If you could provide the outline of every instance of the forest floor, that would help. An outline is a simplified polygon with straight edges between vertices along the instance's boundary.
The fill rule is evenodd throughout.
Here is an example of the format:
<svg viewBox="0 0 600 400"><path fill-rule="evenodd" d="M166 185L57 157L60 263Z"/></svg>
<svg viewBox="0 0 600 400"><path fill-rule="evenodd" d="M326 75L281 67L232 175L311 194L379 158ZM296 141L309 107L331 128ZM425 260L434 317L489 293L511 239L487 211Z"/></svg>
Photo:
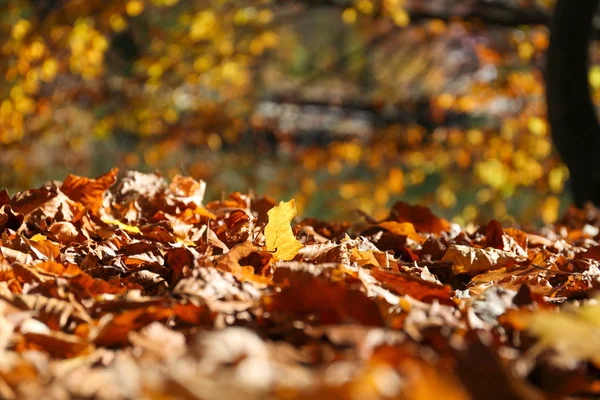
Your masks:
<svg viewBox="0 0 600 400"><path fill-rule="evenodd" d="M10 196L5 190L0 195L0 398L203 399L265 398L504 399L581 398L600 395L600 304L595 290L600 284L600 213L595 209L569 209L559 222L533 231L504 226L495 220L481 226L461 226L438 217L425 207L397 201L386 218L376 219L364 213L361 223L332 222L297 218L294 200L278 202L271 198L233 192L219 201L204 202L206 183L179 175L168 181L157 175L129 171L119 180L115 169L95 179L73 176Z"/></svg>

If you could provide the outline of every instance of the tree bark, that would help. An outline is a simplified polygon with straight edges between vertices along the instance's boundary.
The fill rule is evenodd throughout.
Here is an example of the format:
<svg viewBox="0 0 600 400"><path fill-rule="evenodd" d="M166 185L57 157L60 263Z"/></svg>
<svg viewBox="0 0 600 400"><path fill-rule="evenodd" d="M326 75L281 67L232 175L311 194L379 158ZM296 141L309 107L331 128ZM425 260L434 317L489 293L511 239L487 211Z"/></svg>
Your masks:
<svg viewBox="0 0 600 400"><path fill-rule="evenodd" d="M547 56L546 79L546 94L549 122L554 142L558 152L569 169L571 177L571 187L575 204L580 207L588 201L600 206L600 129L590 94L588 79L588 50L592 27L592 19L600 0L557 0L550 30L550 44Z"/></svg>

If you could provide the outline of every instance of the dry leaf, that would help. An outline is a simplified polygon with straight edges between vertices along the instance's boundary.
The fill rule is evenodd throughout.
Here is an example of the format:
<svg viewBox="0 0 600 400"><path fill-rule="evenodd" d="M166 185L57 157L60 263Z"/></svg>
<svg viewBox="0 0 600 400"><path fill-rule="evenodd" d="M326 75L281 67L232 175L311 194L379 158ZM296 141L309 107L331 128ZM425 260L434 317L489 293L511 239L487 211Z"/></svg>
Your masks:
<svg viewBox="0 0 600 400"><path fill-rule="evenodd" d="M424 232L431 232L438 234L444 231L448 231L450 227L450 223L445 219L436 217L427 207L416 205L412 205L402 202L395 203L389 216L385 221L409 222L413 224L417 231Z"/></svg>
<svg viewBox="0 0 600 400"><path fill-rule="evenodd" d="M371 276L377 279L384 288L390 289L400 295L407 295L412 297L417 300L426 302L436 299L443 302L451 303L450 298L452 291L450 287L427 281L420 278L405 274L395 273L376 268L370 271Z"/></svg>
<svg viewBox="0 0 600 400"><path fill-rule="evenodd" d="M417 233L413 224L409 222L384 221L377 225L393 234L401 236L405 236L419 243L424 243L426 239Z"/></svg>
<svg viewBox="0 0 600 400"><path fill-rule="evenodd" d="M350 223L332 223L309 219L291 229L291 222L296 213L293 201L269 208L271 201L237 193L199 207L205 185L190 178L176 177L169 186L159 175L131 173L109 192L111 173L98 179L69 177L63 186L53 181L38 189L15 195L12 200L0 191L0 398L86 398L203 397L208 391L219 398L313 397L318 398L376 398L487 397L538 398L539 391L561 397L593 397L600 393L596 375L600 314L593 293L600 288L600 250L583 223L539 230L537 235L491 222L484 228L451 229L448 221L435 217L427 208L397 203L388 220L353 229ZM529 390L532 376L540 390ZM476 368L482 359L486 368ZM266 227L259 223L268 216Z"/></svg>
<svg viewBox="0 0 600 400"><path fill-rule="evenodd" d="M118 169L114 167L112 170L101 176L95 179L93 179L71 175L67 176L61 187L61 191L71 199L81 203L95 213L101 208L104 192L115 182Z"/></svg>
<svg viewBox="0 0 600 400"><path fill-rule="evenodd" d="M511 260L517 262L525 259L513 253L492 248L481 249L462 245L450 245L447 249L442 261L454 264L458 272L479 272L502 268Z"/></svg>

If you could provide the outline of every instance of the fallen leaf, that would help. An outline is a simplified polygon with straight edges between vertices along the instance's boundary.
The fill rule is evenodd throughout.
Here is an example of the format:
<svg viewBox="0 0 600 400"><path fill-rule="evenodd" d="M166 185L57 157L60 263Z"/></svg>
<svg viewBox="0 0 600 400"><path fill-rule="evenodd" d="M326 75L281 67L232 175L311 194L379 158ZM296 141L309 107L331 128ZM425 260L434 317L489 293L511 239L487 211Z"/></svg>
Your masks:
<svg viewBox="0 0 600 400"><path fill-rule="evenodd" d="M268 213L268 222L264 231L267 250L272 251L276 258L282 260L292 260L303 246L295 237L292 231L290 224L296 213L295 203L293 199L287 202L281 201L278 206L273 207Z"/></svg>
<svg viewBox="0 0 600 400"><path fill-rule="evenodd" d="M439 218L432 213L429 208L418 205L412 205L402 202L398 202L394 204L389 217L385 221L409 222L413 224L417 231L424 232L431 232L438 234L444 231L448 231L450 227L450 223L446 220L442 218Z"/></svg>
<svg viewBox="0 0 600 400"><path fill-rule="evenodd" d="M24 215L14 211L9 204L5 204L0 207L0 234L6 229L17 231L23 222L24 220Z"/></svg>
<svg viewBox="0 0 600 400"><path fill-rule="evenodd" d="M60 188L62 192L74 201L81 203L95 213L101 208L104 192L115 182L118 169L114 168L105 174L95 179L91 179L86 177L81 177L73 175L68 175Z"/></svg>
<svg viewBox="0 0 600 400"><path fill-rule="evenodd" d="M450 245L447 249L441 261L454 264L458 273L467 272L481 272L504 267L510 261L524 261L524 258L513 253L492 248L481 249L462 245Z"/></svg>
<svg viewBox="0 0 600 400"><path fill-rule="evenodd" d="M371 275L379 281L384 288L390 289L400 295L408 295L419 301L430 302L436 299L447 304L452 303L450 299L452 292L451 288L447 286L438 284L405 274L389 272L379 268L375 268L370 271Z"/></svg>
<svg viewBox="0 0 600 400"><path fill-rule="evenodd" d="M104 222L110 225L116 226L120 229L130 233L134 233L137 234L141 233L139 228L136 226L129 225L118 220L113 219L107 216L102 216L101 219Z"/></svg>
<svg viewBox="0 0 600 400"><path fill-rule="evenodd" d="M163 307L151 306L149 307L126 311L117 315L106 314L104 318L99 321L99 326L96 333L92 335L91 341L100 346L111 346L128 343L128 336L131 331L138 330L155 321L164 322L169 316L173 315L173 311Z"/></svg>
<svg viewBox="0 0 600 400"><path fill-rule="evenodd" d="M384 221L377 224L382 228L395 235L401 236L405 236L421 244L425 242L426 238L423 237L416 232L414 225L410 222L404 222L400 223L395 221Z"/></svg>

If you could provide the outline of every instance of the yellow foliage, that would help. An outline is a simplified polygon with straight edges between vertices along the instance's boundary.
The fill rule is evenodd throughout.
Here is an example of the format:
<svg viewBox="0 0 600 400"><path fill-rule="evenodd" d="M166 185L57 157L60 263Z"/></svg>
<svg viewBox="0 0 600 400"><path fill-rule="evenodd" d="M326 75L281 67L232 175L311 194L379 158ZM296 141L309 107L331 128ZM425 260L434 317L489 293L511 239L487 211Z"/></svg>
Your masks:
<svg viewBox="0 0 600 400"><path fill-rule="evenodd" d="M541 213L541 217L544 223L549 224L556 222L558 218L558 214L560 203L559 197L554 196L548 196L542 205Z"/></svg>
<svg viewBox="0 0 600 400"><path fill-rule="evenodd" d="M139 0L128 0L126 4L126 11L128 15L133 17L138 15L142 13L144 9L144 5L143 1Z"/></svg>
<svg viewBox="0 0 600 400"><path fill-rule="evenodd" d="M546 135L548 130L546 122L542 119L538 117L530 117L528 122L528 126L531 133L537 136L542 136Z"/></svg>
<svg viewBox="0 0 600 400"><path fill-rule="evenodd" d="M356 21L357 17L357 10L354 8L347 8L343 11L342 16L342 20L347 24L352 24Z"/></svg>
<svg viewBox="0 0 600 400"><path fill-rule="evenodd" d="M510 172L507 166L497 159L492 159L478 163L475 167L475 171L480 180L484 183L494 188L498 189L504 186L508 182Z"/></svg>
<svg viewBox="0 0 600 400"><path fill-rule="evenodd" d="M410 18L408 14L404 9L400 8L397 8L390 11L390 14L395 24L401 27L406 27L410 22Z"/></svg>
<svg viewBox="0 0 600 400"><path fill-rule="evenodd" d="M116 13L110 16L109 23L114 32L122 32L127 26L127 21L119 14Z"/></svg>
<svg viewBox="0 0 600 400"><path fill-rule="evenodd" d="M561 165L551 170L548 176L548 181L550 189L555 193L562 193L564 190L564 185L569 175L568 169L563 165Z"/></svg>
<svg viewBox="0 0 600 400"><path fill-rule="evenodd" d="M436 189L435 194L437 202L444 208L450 208L455 206L457 201L456 196L453 190L446 186L441 186Z"/></svg>
<svg viewBox="0 0 600 400"><path fill-rule="evenodd" d="M47 82L51 82L55 77L58 71L58 67L59 67L57 60L52 58L50 58L44 61L41 71L42 71L41 76L42 80L46 81Z"/></svg>
<svg viewBox="0 0 600 400"><path fill-rule="evenodd" d="M48 238L45 235L38 233L33 236L32 236L30 240L37 242L39 242L43 240L45 240Z"/></svg>
<svg viewBox="0 0 600 400"><path fill-rule="evenodd" d="M600 66L596 65L590 67L589 74L589 81L592 87L596 90L600 89Z"/></svg>
<svg viewBox="0 0 600 400"><path fill-rule="evenodd" d="M12 37L16 40L20 40L24 38L27 34L31 28L31 24L28 20L22 19L20 19L13 25L12 30Z"/></svg>

